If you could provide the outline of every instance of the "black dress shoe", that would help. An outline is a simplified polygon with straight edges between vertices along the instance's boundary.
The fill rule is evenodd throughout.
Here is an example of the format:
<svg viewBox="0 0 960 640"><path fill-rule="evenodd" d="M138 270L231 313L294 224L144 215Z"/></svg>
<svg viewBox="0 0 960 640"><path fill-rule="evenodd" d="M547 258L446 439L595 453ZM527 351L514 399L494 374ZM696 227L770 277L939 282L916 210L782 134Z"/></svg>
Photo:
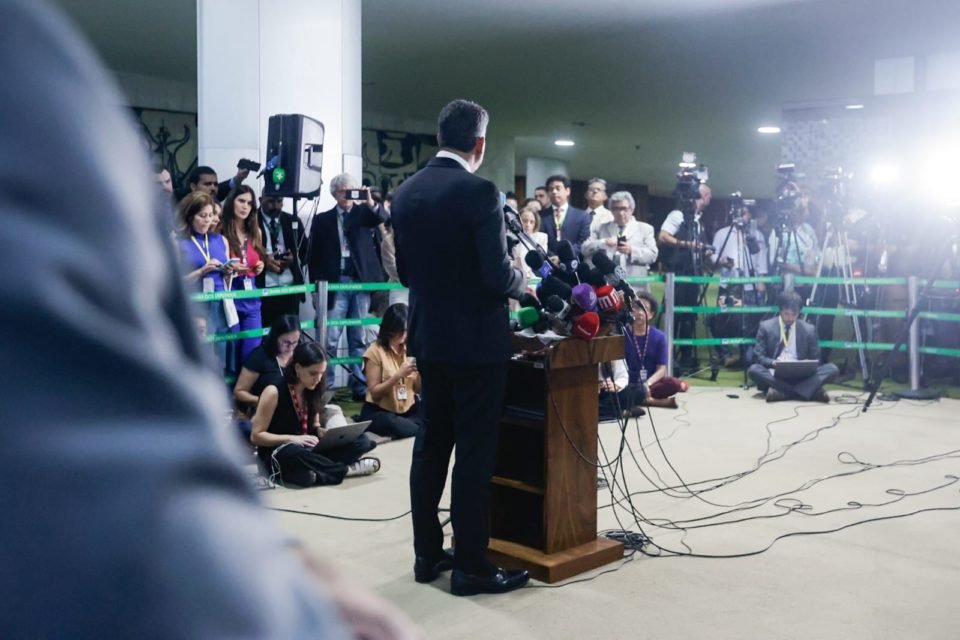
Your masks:
<svg viewBox="0 0 960 640"><path fill-rule="evenodd" d="M415 558L414 569L415 580L419 583L426 583L431 582L437 578L443 572L451 570L453 566L454 554L452 550L444 550L442 557L438 560L429 560L419 556Z"/></svg>
<svg viewBox="0 0 960 640"><path fill-rule="evenodd" d="M459 596L465 596L483 593L505 593L524 586L529 580L529 573L525 570L511 570L499 569L494 575L486 576L472 575L459 570L454 570L451 579L451 594Z"/></svg>

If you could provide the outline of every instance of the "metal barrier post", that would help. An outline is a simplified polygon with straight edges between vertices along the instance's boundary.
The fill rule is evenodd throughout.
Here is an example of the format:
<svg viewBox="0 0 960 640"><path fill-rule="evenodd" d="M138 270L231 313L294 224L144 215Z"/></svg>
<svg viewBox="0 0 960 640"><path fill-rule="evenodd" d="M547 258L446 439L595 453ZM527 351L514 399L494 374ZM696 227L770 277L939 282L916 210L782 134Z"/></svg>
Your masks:
<svg viewBox="0 0 960 640"><path fill-rule="evenodd" d="M919 390L920 384L919 327L920 321L919 317L916 317L909 328L908 341L908 353L910 388L914 392ZM909 276L907 281L908 289L908 306L907 313L914 309L919 302L918 298L919 284L917 276Z"/></svg>
<svg viewBox="0 0 960 640"><path fill-rule="evenodd" d="M316 341L326 350L327 334L328 281L317 281L317 288L314 294ZM328 358L336 357L337 354L327 354Z"/></svg>
<svg viewBox="0 0 960 640"><path fill-rule="evenodd" d="M794 291L795 285L794 280L795 274L789 272L784 274L783 275L783 291L788 292Z"/></svg>
<svg viewBox="0 0 960 640"><path fill-rule="evenodd" d="M673 376L673 367L674 317L675 296L674 273L669 272L665 274L664 307L664 331L666 335L667 345L667 375Z"/></svg>

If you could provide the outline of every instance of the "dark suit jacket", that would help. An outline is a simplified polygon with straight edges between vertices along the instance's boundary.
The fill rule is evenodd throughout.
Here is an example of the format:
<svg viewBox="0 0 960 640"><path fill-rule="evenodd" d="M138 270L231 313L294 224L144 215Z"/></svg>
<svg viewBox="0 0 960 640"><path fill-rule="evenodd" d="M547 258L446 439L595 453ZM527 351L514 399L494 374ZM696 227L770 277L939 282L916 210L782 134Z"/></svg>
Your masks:
<svg viewBox="0 0 960 640"><path fill-rule="evenodd" d="M521 271L512 267L506 246L504 216L499 204L499 192L493 183L470 173L451 158L434 158L420 171L408 179L396 190L391 210L395 238L398 275L402 283L410 289L409 352L423 362L474 365L506 363L511 353L507 297L518 297L524 289L525 281Z"/></svg>
<svg viewBox="0 0 960 640"><path fill-rule="evenodd" d="M561 230L561 239L570 241L576 254L581 254L581 246L590 236L590 229L591 217L586 211L568 205L567 212ZM541 230L548 235L548 251L556 253L558 242L556 238L556 226L554 208L552 206L541 212Z"/></svg>
<svg viewBox="0 0 960 640"><path fill-rule="evenodd" d="M782 345L781 334L778 320L779 316L776 316L760 323L754 350L755 356L755 361L765 367L769 368L780 353ZM796 344L798 359L803 360L820 360L820 350L817 333L814 325L797 319L792 330L796 332Z"/></svg>
<svg viewBox="0 0 960 640"><path fill-rule="evenodd" d="M356 272L362 282L381 282L385 279L374 242L373 228L384 222L387 216L382 206L371 209L365 204L356 204L344 215L344 232ZM341 251L337 220L337 208L329 210L316 216L311 226L309 242L308 262L310 282L316 282L323 279L329 282L339 282L341 271ZM328 297L328 307L332 308L336 294L332 293Z"/></svg>
<svg viewBox="0 0 960 640"><path fill-rule="evenodd" d="M279 217L280 227L284 245L290 251L293 258L293 262L290 267L294 280L294 284L303 284L304 280L301 265L305 263L307 250L307 240L304 236L304 227L300 220L291 213L281 212ZM267 239L270 233L262 212L259 218L259 224L264 241L263 245L267 247ZM266 269L256 279L257 288L264 288L266 280ZM301 295L301 301L305 298Z"/></svg>

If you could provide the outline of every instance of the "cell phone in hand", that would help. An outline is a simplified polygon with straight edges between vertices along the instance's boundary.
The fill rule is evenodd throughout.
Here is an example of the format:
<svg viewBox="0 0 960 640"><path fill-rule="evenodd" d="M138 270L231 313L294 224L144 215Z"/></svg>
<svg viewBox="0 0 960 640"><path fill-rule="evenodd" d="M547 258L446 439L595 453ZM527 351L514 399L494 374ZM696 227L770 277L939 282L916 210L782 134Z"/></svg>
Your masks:
<svg viewBox="0 0 960 640"><path fill-rule="evenodd" d="M369 194L369 189L353 189L351 190L347 190L345 195L346 199L351 200L358 200L367 201Z"/></svg>
<svg viewBox="0 0 960 640"><path fill-rule="evenodd" d="M244 170L244 169L256 172L260 170L261 164L257 162L245 158L238 161L237 168L239 170Z"/></svg>
<svg viewBox="0 0 960 640"><path fill-rule="evenodd" d="M220 271L227 271L233 265L241 261L237 258L232 258L224 262L220 267Z"/></svg>

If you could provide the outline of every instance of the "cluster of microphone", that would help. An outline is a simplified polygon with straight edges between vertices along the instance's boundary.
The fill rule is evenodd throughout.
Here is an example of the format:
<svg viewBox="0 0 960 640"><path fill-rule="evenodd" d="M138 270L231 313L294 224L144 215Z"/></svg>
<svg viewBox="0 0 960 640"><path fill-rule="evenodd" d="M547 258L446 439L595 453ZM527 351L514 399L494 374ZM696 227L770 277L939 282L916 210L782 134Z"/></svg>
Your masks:
<svg viewBox="0 0 960 640"><path fill-rule="evenodd" d="M526 292L519 300L521 306L511 328L516 331L531 328L539 334L551 330L559 335L591 340L598 335L604 325L631 323L632 319L630 312L630 301L636 294L626 281L624 269L616 264L602 251L592 256L593 266L578 259L571 243L565 240L558 243L556 255L534 250L528 251L525 257L526 263L541 280L536 289L536 296Z"/></svg>

